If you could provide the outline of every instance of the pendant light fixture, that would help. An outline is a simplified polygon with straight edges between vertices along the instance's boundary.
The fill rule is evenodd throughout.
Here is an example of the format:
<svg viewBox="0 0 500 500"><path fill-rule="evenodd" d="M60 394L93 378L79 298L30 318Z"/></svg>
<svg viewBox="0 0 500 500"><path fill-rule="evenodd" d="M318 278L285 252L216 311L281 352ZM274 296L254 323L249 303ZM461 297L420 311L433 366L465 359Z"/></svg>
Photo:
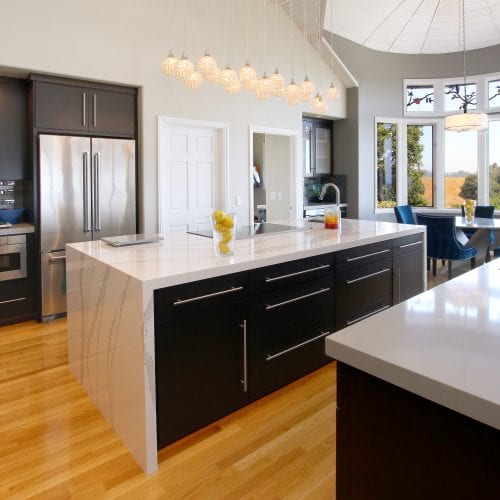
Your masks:
<svg viewBox="0 0 500 500"><path fill-rule="evenodd" d="M196 89L200 87L203 81L203 79L201 73L197 71L192 71L184 80L187 87L191 89Z"/></svg>
<svg viewBox="0 0 500 500"><path fill-rule="evenodd" d="M327 105L325 101L323 101L321 94L318 90L315 97L312 101L311 105L314 113L319 114L324 114L327 110ZM320 13L321 5L321 1L318 5L317 28L317 33L318 53L321 60L321 11ZM321 71L318 71L318 84L317 88L319 89L321 86Z"/></svg>
<svg viewBox="0 0 500 500"><path fill-rule="evenodd" d="M333 40L333 1L330 1L330 38L331 64L331 69L333 73L334 63ZM332 80L329 88L326 91L326 99L330 101L336 100L338 96L338 92Z"/></svg>
<svg viewBox="0 0 500 500"><path fill-rule="evenodd" d="M289 28L291 59L291 80L289 85L285 88L283 96L286 102L290 106L295 106L300 100L300 93L298 85L294 82L294 58L293 35L292 27L293 17L293 0L290 0L290 9Z"/></svg>
<svg viewBox="0 0 500 500"><path fill-rule="evenodd" d="M231 68L229 63L227 63L226 68L222 71L221 78L221 82L225 89L228 94L233 95L237 93L241 90L241 84L235 71ZM230 22L227 31L230 32L229 26L234 29L235 24L234 21L234 1L229 0L231 5L230 6ZM231 43L230 55L233 60L233 46Z"/></svg>
<svg viewBox="0 0 500 500"><path fill-rule="evenodd" d="M172 50L170 50L168 56L162 61L161 70L165 76L176 76L176 69L178 61L176 57L173 54Z"/></svg>
<svg viewBox="0 0 500 500"><path fill-rule="evenodd" d="M241 82L243 86L246 90L250 90L253 88L257 73L254 67L250 64L248 59L249 55L250 38L251 28L251 12L249 9L249 0L246 0L246 60L244 66L240 69L239 73L239 77Z"/></svg>
<svg viewBox="0 0 500 500"><path fill-rule="evenodd" d="M460 91L458 92L459 96L463 103L463 113L449 115L445 117L445 130L458 131L456 132L475 130L485 130L488 125L487 115L484 113L468 113L467 109L471 99L467 97L466 66L465 19L465 13L464 0L460 0L462 24L462 28L460 31L460 16L459 19L459 38L461 30L462 38L463 66L463 77L464 97L460 96Z"/></svg>
<svg viewBox="0 0 500 500"><path fill-rule="evenodd" d="M305 101L309 101L314 91L314 85L309 79L307 73L307 48L308 44L307 31L307 10L308 12L307 0L305 0L304 11L304 27L303 31L304 33L304 56L305 78L303 82L299 86L300 100Z"/></svg>
<svg viewBox="0 0 500 500"><path fill-rule="evenodd" d="M204 54L199 60L197 66L199 72L206 76L206 75L216 72L217 68L217 64L216 60L212 57L207 48Z"/></svg>
<svg viewBox="0 0 500 500"><path fill-rule="evenodd" d="M284 94L285 79L276 66L274 71L270 78L270 91L271 95L276 97L280 97ZM274 39L275 46L275 50L279 50L279 42L280 42L278 34L278 0L275 0L275 10L274 29L275 41Z"/></svg>
<svg viewBox="0 0 500 500"><path fill-rule="evenodd" d="M188 59L185 52L183 52L181 59L177 61L175 72L175 76L185 80L185 79L189 77L194 70L194 66L192 62Z"/></svg>

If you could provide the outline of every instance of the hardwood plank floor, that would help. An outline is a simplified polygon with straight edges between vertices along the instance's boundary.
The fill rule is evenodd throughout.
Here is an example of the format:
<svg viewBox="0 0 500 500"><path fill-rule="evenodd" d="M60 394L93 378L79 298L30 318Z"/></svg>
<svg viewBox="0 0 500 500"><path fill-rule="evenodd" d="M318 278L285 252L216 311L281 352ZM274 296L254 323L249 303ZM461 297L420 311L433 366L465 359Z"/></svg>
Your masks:
<svg viewBox="0 0 500 500"><path fill-rule="evenodd" d="M60 319L48 324L29 322L0 328L0 498L81 499L87 498L188 499L331 499L335 497L335 427L336 387L335 362L160 451L158 472L146 477L67 368L66 319Z"/></svg>

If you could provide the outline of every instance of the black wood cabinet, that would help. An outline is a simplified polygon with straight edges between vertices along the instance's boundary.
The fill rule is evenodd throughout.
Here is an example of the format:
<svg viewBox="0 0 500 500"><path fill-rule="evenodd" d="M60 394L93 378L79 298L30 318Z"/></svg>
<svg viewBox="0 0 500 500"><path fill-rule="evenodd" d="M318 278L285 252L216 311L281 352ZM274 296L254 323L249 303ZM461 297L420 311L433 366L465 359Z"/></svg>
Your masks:
<svg viewBox="0 0 500 500"><path fill-rule="evenodd" d="M24 81L10 78L6 78L0 77L0 180L20 180L25 179L27 172L28 145L27 140L27 109L26 86Z"/></svg>
<svg viewBox="0 0 500 500"><path fill-rule="evenodd" d="M109 89L89 87L83 82L69 84L47 81L47 77L43 77L39 82L36 77L31 77L34 81L34 125L36 129L65 131L69 133L87 133L93 135L107 135L133 138L135 134L136 114L136 94L135 89L113 87Z"/></svg>
<svg viewBox="0 0 500 500"><path fill-rule="evenodd" d="M395 304L404 301L424 291L424 285L423 238L422 234L419 234L393 240L393 276L394 280L393 287L393 303Z"/></svg>
<svg viewBox="0 0 500 500"><path fill-rule="evenodd" d="M27 277L3 281L0 281L0 326L27 320L34 318L34 247L33 234L20 235L26 237L26 255Z"/></svg>
<svg viewBox="0 0 500 500"><path fill-rule="evenodd" d="M329 121L310 118L306 118L302 120L303 140L303 171L305 177L333 174L333 122Z"/></svg>

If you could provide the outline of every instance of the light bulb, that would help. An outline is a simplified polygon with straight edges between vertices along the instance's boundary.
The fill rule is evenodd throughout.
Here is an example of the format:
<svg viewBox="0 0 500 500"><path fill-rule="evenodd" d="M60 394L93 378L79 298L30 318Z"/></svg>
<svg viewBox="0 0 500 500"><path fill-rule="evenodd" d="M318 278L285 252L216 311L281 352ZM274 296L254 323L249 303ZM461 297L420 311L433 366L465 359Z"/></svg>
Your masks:
<svg viewBox="0 0 500 500"><path fill-rule="evenodd" d="M312 102L312 108L315 113L320 114L324 113L327 109L327 105L326 104L322 99L321 95L318 92Z"/></svg>
<svg viewBox="0 0 500 500"><path fill-rule="evenodd" d="M234 70L232 70L229 64L229 62L226 67L222 72L221 77L221 83L225 86L229 84L232 81L237 79L237 76Z"/></svg>
<svg viewBox="0 0 500 500"><path fill-rule="evenodd" d="M277 67L274 72L271 76L270 78L271 84L271 94L278 97L282 96L284 92L284 77L279 71Z"/></svg>
<svg viewBox="0 0 500 500"><path fill-rule="evenodd" d="M198 71L204 75L215 72L217 69L217 63L215 59L210 55L208 49L207 49L204 54L199 60L197 65Z"/></svg>
<svg viewBox="0 0 500 500"><path fill-rule="evenodd" d="M240 69L239 73L239 77L242 83L255 80L256 76L256 70L250 65L248 61L246 61L244 66Z"/></svg>
<svg viewBox="0 0 500 500"><path fill-rule="evenodd" d="M309 101L314 91L314 85L308 78L306 74L304 81L299 85L300 100L305 101Z"/></svg>
<svg viewBox="0 0 500 500"><path fill-rule="evenodd" d="M332 101L336 100L338 96L338 92L332 81L331 86L327 89L326 94L326 96L327 100Z"/></svg>
<svg viewBox="0 0 500 500"><path fill-rule="evenodd" d="M284 97L286 101L289 106L293 106L297 104L298 103L300 99L299 88L295 83L293 77L290 83L285 89L284 93Z"/></svg>
<svg viewBox="0 0 500 500"><path fill-rule="evenodd" d="M194 66L192 62L188 58L184 52L180 60L178 60L176 67L176 76L180 78L185 79L194 71Z"/></svg>
<svg viewBox="0 0 500 500"><path fill-rule="evenodd" d="M200 87L203 81L203 79L201 73L197 71L193 71L189 76L185 78L185 83L188 88L192 89L196 89Z"/></svg>
<svg viewBox="0 0 500 500"><path fill-rule="evenodd" d="M178 62L177 58L173 55L172 50L170 50L168 56L162 61L161 70L166 76L175 76L176 74L176 67Z"/></svg>
<svg viewBox="0 0 500 500"><path fill-rule="evenodd" d="M228 82L224 87L227 93L231 95L237 94L241 89L241 85L240 81L236 78Z"/></svg>

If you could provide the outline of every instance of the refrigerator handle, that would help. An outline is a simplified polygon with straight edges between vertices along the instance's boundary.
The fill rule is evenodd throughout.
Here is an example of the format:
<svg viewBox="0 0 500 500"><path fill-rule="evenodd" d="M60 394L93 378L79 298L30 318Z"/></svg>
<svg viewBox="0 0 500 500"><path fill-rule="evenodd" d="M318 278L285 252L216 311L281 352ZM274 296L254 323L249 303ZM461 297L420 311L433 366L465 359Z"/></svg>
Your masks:
<svg viewBox="0 0 500 500"><path fill-rule="evenodd" d="M83 155L83 200L84 222L84 229L83 227L84 232L90 232L91 228L89 224L89 186L88 188L89 176L88 152L84 152Z"/></svg>
<svg viewBox="0 0 500 500"><path fill-rule="evenodd" d="M99 187L100 175L99 171L100 165L100 154L95 152L93 156L94 164L93 178L94 196L94 231L101 231L100 210Z"/></svg>

